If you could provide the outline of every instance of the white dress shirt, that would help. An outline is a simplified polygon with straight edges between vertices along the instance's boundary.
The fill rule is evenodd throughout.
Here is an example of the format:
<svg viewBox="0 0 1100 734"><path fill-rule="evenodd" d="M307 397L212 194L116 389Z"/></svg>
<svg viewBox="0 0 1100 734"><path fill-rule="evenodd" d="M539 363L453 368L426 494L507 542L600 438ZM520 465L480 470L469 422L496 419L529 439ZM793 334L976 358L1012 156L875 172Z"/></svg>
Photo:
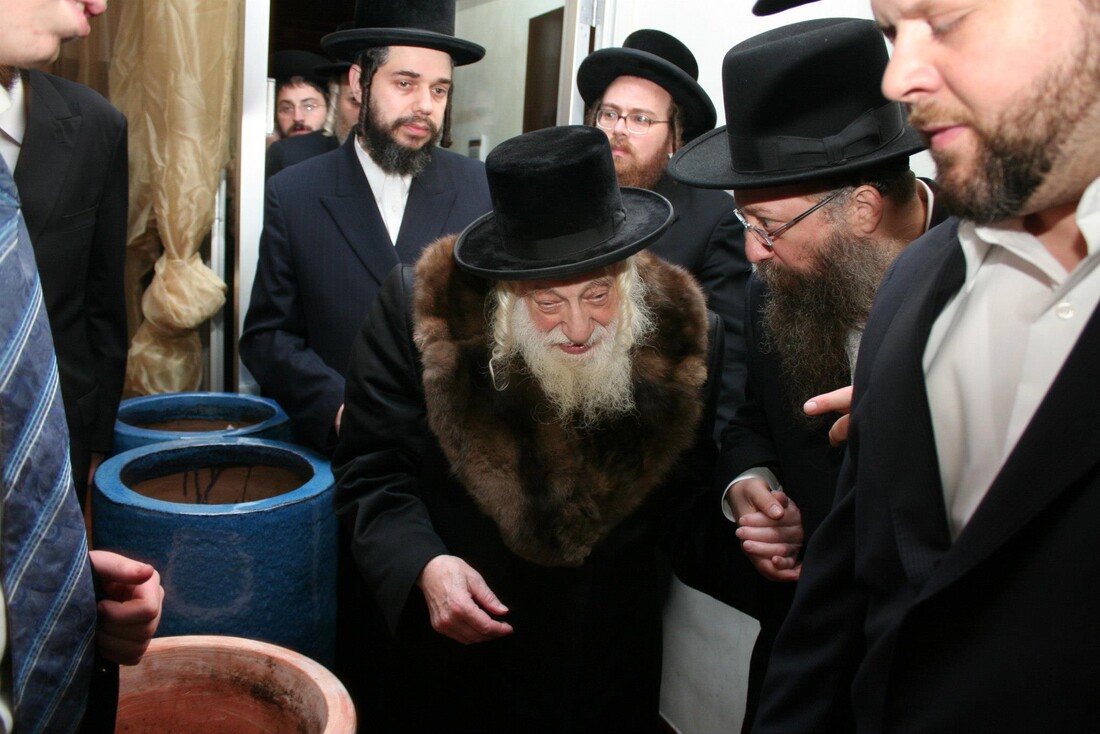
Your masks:
<svg viewBox="0 0 1100 734"><path fill-rule="evenodd" d="M957 538L986 493L1041 402L1100 299L1100 182L1099 178L1088 187L1077 208L1076 222L1087 243L1087 255L1069 274L1037 238L1025 231L1019 218L986 227L963 221L958 236L966 259L966 277L962 288L938 316L926 345L923 363L951 536Z"/></svg>
<svg viewBox="0 0 1100 734"><path fill-rule="evenodd" d="M7 164L10 172L14 173L25 134L26 122L26 111L24 95L24 89L20 75L16 74L11 91L0 89L3 93L3 99L0 103L0 155Z"/></svg>
<svg viewBox="0 0 1100 734"><path fill-rule="evenodd" d="M373 193L378 208L391 239L391 244L395 244L402 224L404 212L412 179L411 175L400 176L384 172L363 148L357 136L354 142L356 153Z"/></svg>

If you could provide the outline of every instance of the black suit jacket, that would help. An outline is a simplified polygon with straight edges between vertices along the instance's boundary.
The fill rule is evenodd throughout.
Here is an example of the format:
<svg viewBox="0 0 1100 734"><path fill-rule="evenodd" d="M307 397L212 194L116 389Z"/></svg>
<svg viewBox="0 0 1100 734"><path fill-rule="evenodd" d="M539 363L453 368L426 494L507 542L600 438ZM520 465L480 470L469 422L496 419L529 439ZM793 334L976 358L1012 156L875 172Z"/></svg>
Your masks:
<svg viewBox="0 0 1100 734"><path fill-rule="evenodd" d="M857 368L849 450L839 481L840 500L811 541L792 611L779 636L766 681L756 732L845 731L914 731L1081 732L1094 730L1100 717L1100 700L1096 695L1096 661L1100 655L1099 555L1092 551L1100 502L1100 423L1096 419L1096 375L1100 373L1100 315L1094 312L1041 404L968 524L951 543L921 357L930 331L944 305L963 283L965 262L957 240L957 221L939 226L906 250L885 279L863 337Z"/></svg>
<svg viewBox="0 0 1100 734"><path fill-rule="evenodd" d="M110 452L115 418L123 386L128 338L123 285L128 205L127 127L125 117L99 94L79 84L33 70L25 72L28 97L27 128L14 175L35 253L58 360L61 388L70 435L73 473L79 490L85 487L91 452Z"/></svg>
<svg viewBox="0 0 1100 734"><path fill-rule="evenodd" d="M326 153L339 147L339 143L335 137L327 134L323 131L316 131L303 135L299 135L278 140L269 145L266 152L265 169L265 178L269 178L283 169L312 157Z"/></svg>
<svg viewBox="0 0 1100 734"><path fill-rule="evenodd" d="M694 188L676 182L666 173L653 189L670 201L674 209L672 224L667 232L646 250L688 270L702 286L710 309L721 317L725 339L725 345L720 396L714 434L716 439L744 398L746 348L744 334L745 289L751 270L745 251L743 227L733 214L734 200L724 191Z"/></svg>
<svg viewBox="0 0 1100 734"><path fill-rule="evenodd" d="M391 241L354 148L353 135L337 150L309 159L269 179L257 273L240 343L241 358L258 382L264 395L277 400L295 423L299 441L329 453L336 447L332 429L337 412L344 399L344 377L354 339L388 272L400 263L413 263L426 245L442 235L456 233L491 208L483 163L436 147L428 167L412 182L396 247Z"/></svg>

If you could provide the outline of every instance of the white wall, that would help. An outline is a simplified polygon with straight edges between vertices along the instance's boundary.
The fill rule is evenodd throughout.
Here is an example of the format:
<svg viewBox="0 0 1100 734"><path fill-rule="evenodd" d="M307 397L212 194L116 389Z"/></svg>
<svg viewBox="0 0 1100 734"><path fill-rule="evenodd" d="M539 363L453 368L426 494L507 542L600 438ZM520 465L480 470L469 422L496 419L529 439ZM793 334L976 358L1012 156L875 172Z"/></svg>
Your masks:
<svg viewBox="0 0 1100 734"><path fill-rule="evenodd" d="M563 6L563 0L458 0L456 7L456 36L480 44L487 49L486 57L479 62L455 69L455 94L452 128L455 152L466 154L468 140L484 135L488 137L488 147L482 151L482 158L497 144L522 132L526 73L528 23L530 19Z"/></svg>

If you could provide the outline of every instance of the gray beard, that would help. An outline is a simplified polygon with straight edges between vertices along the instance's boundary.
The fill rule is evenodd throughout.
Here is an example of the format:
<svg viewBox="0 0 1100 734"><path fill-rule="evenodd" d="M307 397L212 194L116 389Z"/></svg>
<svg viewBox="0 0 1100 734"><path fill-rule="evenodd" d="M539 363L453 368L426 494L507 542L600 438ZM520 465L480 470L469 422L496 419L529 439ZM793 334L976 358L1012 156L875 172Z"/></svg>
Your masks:
<svg viewBox="0 0 1100 734"><path fill-rule="evenodd" d="M811 272L796 272L769 260L756 265L756 273L769 290L762 309L763 333L762 351L778 353L782 363L782 381L786 398L796 421L812 429L820 429L833 421L825 416L806 416L801 407L810 398L851 384L851 366L847 349L851 333L865 324L875 294L885 272L900 250L900 245L856 236L834 225L823 249L816 255Z"/></svg>

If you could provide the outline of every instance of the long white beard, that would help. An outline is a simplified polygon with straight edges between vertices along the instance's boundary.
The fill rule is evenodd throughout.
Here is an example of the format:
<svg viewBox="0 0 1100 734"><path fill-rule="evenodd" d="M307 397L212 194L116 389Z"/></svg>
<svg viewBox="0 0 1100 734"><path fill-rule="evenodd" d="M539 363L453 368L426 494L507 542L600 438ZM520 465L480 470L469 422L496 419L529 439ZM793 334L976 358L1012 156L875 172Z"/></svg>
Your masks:
<svg viewBox="0 0 1100 734"><path fill-rule="evenodd" d="M588 348L582 355L568 354L556 345L572 342L564 334L560 326L549 332L541 332L533 322L523 299L517 299L511 315L511 326L514 338L514 353L522 358L530 372L537 380L561 420L575 419L587 425L629 413L635 409L632 381L631 336L623 333L618 317L607 326L597 326L586 344Z"/></svg>

